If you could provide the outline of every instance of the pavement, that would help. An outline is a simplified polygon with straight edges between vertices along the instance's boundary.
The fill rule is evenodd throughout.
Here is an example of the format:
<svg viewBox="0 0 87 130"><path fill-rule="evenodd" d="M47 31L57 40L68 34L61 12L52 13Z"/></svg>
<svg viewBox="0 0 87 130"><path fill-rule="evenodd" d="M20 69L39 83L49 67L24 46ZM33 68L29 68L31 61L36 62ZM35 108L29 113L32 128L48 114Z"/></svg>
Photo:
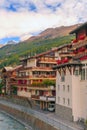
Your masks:
<svg viewBox="0 0 87 130"><path fill-rule="evenodd" d="M55 128L60 128L62 130L84 130L84 127L82 125L78 124L77 123L62 119L63 118L58 117L55 113L56 112L52 112L52 113L48 111L45 111L37 109L31 109L30 107L30 109L24 106L22 106L17 104L11 103L13 102L8 102L4 100L0 99L0 104L1 104L12 107L13 108L17 109L21 111L23 111L35 116L44 121L50 124L50 125L54 125Z"/></svg>

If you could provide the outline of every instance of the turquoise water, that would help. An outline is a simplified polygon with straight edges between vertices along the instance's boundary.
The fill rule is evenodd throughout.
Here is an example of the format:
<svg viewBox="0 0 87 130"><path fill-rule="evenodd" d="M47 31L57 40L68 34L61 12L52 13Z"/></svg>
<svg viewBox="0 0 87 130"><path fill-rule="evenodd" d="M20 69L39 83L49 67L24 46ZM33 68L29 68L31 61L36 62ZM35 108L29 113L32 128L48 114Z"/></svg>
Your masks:
<svg viewBox="0 0 87 130"><path fill-rule="evenodd" d="M30 129L26 129L26 127L12 118L11 118L5 114L4 113L0 113L0 130L28 130Z"/></svg>

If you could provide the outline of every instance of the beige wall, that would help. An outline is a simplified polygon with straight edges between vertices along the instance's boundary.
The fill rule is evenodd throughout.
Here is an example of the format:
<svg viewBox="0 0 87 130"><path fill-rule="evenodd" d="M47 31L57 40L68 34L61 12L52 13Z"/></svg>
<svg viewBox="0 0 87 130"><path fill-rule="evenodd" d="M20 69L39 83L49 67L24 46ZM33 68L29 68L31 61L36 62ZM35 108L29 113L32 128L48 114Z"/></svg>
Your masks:
<svg viewBox="0 0 87 130"><path fill-rule="evenodd" d="M22 91L18 91L17 94L19 96L27 97L31 97L31 93L29 92Z"/></svg>
<svg viewBox="0 0 87 130"><path fill-rule="evenodd" d="M36 59L31 59L27 60L27 67L32 67L36 66Z"/></svg>
<svg viewBox="0 0 87 130"><path fill-rule="evenodd" d="M57 72L56 86L56 104L57 104L69 107L70 109L72 106L72 97L71 99L72 91L72 81L71 74L70 76L68 69L66 73L68 74L65 76L65 82L61 82L61 77L59 73ZM68 106L68 98L70 100L70 104ZM65 85L65 90L63 90L63 86ZM58 97L60 97L60 101L58 101ZM65 99L65 104L63 101L64 97ZM68 84L69 86L69 92L68 89ZM59 88L58 90L58 86L59 84Z"/></svg>
<svg viewBox="0 0 87 130"><path fill-rule="evenodd" d="M81 81L81 75L77 76L72 74L72 76L70 73L68 69L66 69L66 71L65 82L61 82L61 77L58 71L57 70L56 85L56 104L58 104L68 108L71 108L72 110L72 112L73 120L76 121L80 118L84 118L87 119L87 81ZM70 104L66 104L68 103L67 100L68 99L70 100ZM68 92L67 88L68 84L70 88L69 87L69 91ZM63 90L63 85L65 85L65 90ZM58 101L58 97L60 97L60 101ZM64 97L65 99L65 104L63 101ZM58 90L58 85L60 85L60 86ZM72 72L73 74L73 70L72 68Z"/></svg>

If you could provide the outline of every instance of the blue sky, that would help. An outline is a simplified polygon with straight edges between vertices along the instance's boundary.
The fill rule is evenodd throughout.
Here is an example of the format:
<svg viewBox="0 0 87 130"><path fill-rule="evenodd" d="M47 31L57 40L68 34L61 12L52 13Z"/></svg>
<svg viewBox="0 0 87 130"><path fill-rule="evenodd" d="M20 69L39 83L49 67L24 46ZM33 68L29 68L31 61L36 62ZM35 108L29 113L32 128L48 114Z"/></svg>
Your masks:
<svg viewBox="0 0 87 130"><path fill-rule="evenodd" d="M48 28L62 26L67 26L79 23L86 22L87 20L87 1L85 0L46 0L1 0L0 3L0 44L3 44L9 41L9 40L20 41L21 41L25 40L33 35L37 35L40 32Z"/></svg>

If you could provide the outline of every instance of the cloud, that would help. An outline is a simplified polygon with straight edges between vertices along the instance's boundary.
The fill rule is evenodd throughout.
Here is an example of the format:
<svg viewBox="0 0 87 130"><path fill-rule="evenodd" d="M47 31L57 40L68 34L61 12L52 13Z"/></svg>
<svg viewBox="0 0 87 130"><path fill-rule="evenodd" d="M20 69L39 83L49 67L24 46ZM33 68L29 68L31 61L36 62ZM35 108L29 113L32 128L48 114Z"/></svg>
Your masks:
<svg viewBox="0 0 87 130"><path fill-rule="evenodd" d="M24 40L25 39L29 36L29 37L36 32L39 32L47 28L60 26L65 25L65 26L87 21L87 9L86 11L87 6L87 2L84 0L72 0L72 2L68 0L30 0L1 0L0 3L0 39L6 37L13 37L17 36Z"/></svg>

